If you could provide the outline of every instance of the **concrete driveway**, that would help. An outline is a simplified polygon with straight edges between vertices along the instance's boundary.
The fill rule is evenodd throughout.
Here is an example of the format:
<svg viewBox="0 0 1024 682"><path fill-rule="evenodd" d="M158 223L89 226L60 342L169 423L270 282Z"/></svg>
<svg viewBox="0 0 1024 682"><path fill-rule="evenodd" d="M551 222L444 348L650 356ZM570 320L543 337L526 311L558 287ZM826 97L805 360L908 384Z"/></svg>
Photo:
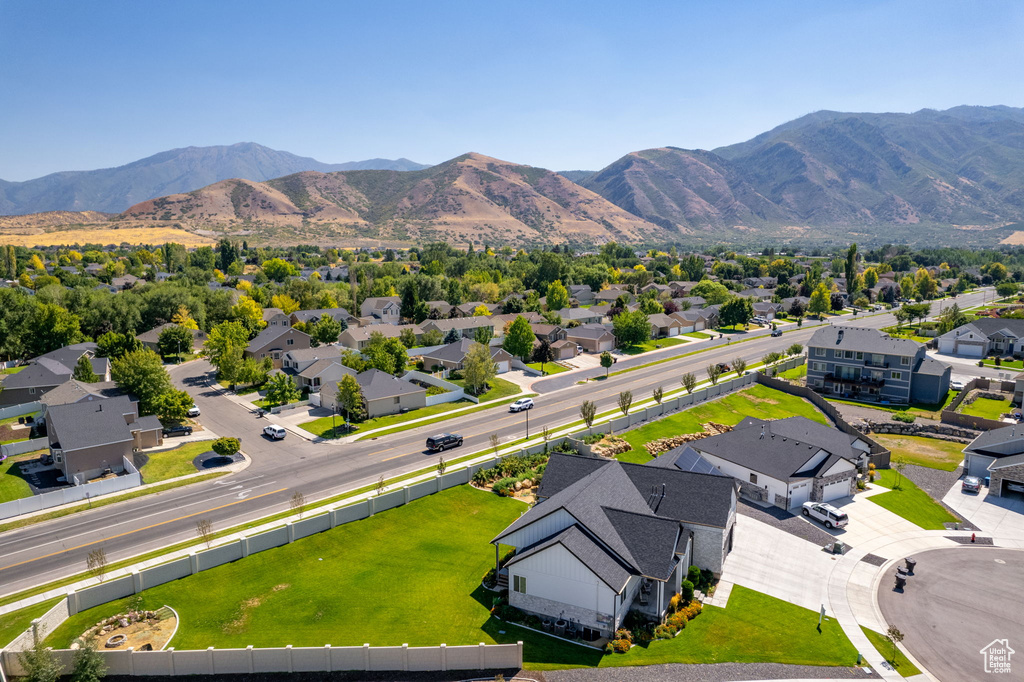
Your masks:
<svg viewBox="0 0 1024 682"><path fill-rule="evenodd" d="M964 493L961 489L961 482L957 481L944 496L942 501L985 533L998 537L1024 538L1024 500L1019 496L1004 498L988 495L989 489L983 487L979 493Z"/></svg>
<svg viewBox="0 0 1024 682"><path fill-rule="evenodd" d="M991 643L999 639L1018 652L1024 651L1024 622L1021 618L1019 596L1024 590L1024 551L981 547L962 547L928 551L917 555L918 565L904 592L895 591L891 580L882 580L877 590L878 603L886 622L897 626L905 635L903 645L935 678L944 682L991 679L1024 680L1024 662L1019 655L1011 656L1010 668L1000 674L986 673L983 651Z"/></svg>
<svg viewBox="0 0 1024 682"><path fill-rule="evenodd" d="M726 559L720 584L712 603L725 602L734 583L816 611L827 602L828 578L835 561L833 556L825 553L820 547L787 532L744 515L738 515L736 527L734 549Z"/></svg>
<svg viewBox="0 0 1024 682"><path fill-rule="evenodd" d="M841 529L827 529L813 521L805 519L808 523L813 523L829 534L853 547L863 545L880 537L890 536L903 532L910 532L922 530L918 526L873 502L869 498L874 495L886 493L888 489L873 484L869 489L854 496L835 500L829 503L843 511L849 518L849 524Z"/></svg>

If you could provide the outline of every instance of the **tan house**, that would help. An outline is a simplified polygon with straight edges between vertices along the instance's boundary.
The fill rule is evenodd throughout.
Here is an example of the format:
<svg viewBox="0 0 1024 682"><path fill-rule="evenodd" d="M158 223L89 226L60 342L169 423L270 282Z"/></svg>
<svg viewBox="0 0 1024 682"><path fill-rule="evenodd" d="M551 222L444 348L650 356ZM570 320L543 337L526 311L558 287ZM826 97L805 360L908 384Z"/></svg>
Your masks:
<svg viewBox="0 0 1024 682"><path fill-rule="evenodd" d="M280 309L271 307L263 309L263 319L266 324L266 328L279 328L291 326L290 318Z"/></svg>
<svg viewBox="0 0 1024 682"><path fill-rule="evenodd" d="M472 339L463 338L458 341L442 347L428 354L423 356L424 368L430 371L434 371L436 367L453 370L462 369L464 360L474 342ZM490 346L491 358L495 362L496 372L500 374L509 371L512 356L501 347Z"/></svg>
<svg viewBox="0 0 1024 682"><path fill-rule="evenodd" d="M616 340L614 335L610 329L602 325L595 325L587 324L567 330L566 340L579 345L587 352L598 353L612 350L615 346Z"/></svg>
<svg viewBox="0 0 1024 682"><path fill-rule="evenodd" d="M143 346L155 352L159 353L159 339L160 335L165 329L176 326L174 323L167 323L136 336L137 340L141 342ZM192 352L198 352L202 349L207 337L206 332L199 330L189 330L192 335ZM189 349L182 349L183 352Z"/></svg>
<svg viewBox="0 0 1024 682"><path fill-rule="evenodd" d="M426 389L377 369L371 369L356 375L364 400L367 418L371 418L400 413L426 406ZM337 405L337 382L324 383L321 389L321 405L330 408L337 406L341 414L344 410Z"/></svg>
<svg viewBox="0 0 1024 682"><path fill-rule="evenodd" d="M577 356L577 344L566 339L561 339L551 344L550 346L554 354L554 359L557 361L571 359Z"/></svg>
<svg viewBox="0 0 1024 682"><path fill-rule="evenodd" d="M288 326L268 326L261 333L251 340L244 352L244 357L261 360L267 357L272 359L274 368L281 368L283 355L287 351L307 348L311 346L309 335Z"/></svg>
<svg viewBox="0 0 1024 682"><path fill-rule="evenodd" d="M405 329L411 329L418 341L423 331L418 325L395 325L386 323L357 327L349 327L339 335L339 343L344 347L356 350L363 350L374 333L380 333L386 338L399 338Z"/></svg>

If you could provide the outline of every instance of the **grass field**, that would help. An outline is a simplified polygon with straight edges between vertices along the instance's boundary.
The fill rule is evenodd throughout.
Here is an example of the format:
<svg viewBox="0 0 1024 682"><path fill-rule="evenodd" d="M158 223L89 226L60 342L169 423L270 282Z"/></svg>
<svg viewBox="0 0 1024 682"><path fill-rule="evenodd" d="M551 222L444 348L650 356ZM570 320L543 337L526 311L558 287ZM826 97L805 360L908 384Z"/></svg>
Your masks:
<svg viewBox="0 0 1024 682"><path fill-rule="evenodd" d="M684 336L696 339L703 340L713 338L710 334L704 332L697 331L693 332L685 333Z"/></svg>
<svg viewBox="0 0 1024 682"><path fill-rule="evenodd" d="M0 651L31 625L31 621L42 616L59 601L64 597L51 600L0 616Z"/></svg>
<svg viewBox="0 0 1024 682"><path fill-rule="evenodd" d="M683 340L675 337L671 338L653 339L638 345L633 346L627 349L622 349L622 353L626 355L636 355L658 349L679 345L687 342Z"/></svg>
<svg viewBox="0 0 1024 682"><path fill-rule="evenodd" d="M494 595L480 587L480 577L494 562L489 540L525 510L521 502L461 486L375 516L142 592L143 607L173 606L182 620L171 645L179 650L215 647L280 646L285 640L295 646L395 645L426 646L524 641L525 667L536 669L627 666L674 662L768 661L832 666L853 664L856 653L836 622L827 619L818 633L816 613L736 585L726 609L707 607L677 638L634 648L629 654L604 656L600 651L566 643L499 621L488 613ZM128 600L118 600L74 615L47 637L46 646L64 647L101 618L123 611Z"/></svg>
<svg viewBox="0 0 1024 682"><path fill-rule="evenodd" d="M893 458L903 457L906 463L948 471L954 471L963 459L963 444L930 438L914 436L899 436L884 434L873 434L873 438L892 452Z"/></svg>
<svg viewBox="0 0 1024 682"><path fill-rule="evenodd" d="M978 397L969 405L963 404L959 407L958 412L963 414L976 416L994 420L999 420L1004 413L1010 413L1012 408L1011 402L1007 400L997 400L986 398Z"/></svg>
<svg viewBox="0 0 1024 682"><path fill-rule="evenodd" d="M521 387L516 384L498 377L494 377L489 383L490 389L478 397L481 403L499 400L515 395L521 392ZM450 382L466 388L465 380L460 379L458 380L450 380ZM545 368L551 373L551 366ZM554 363L548 363L549 366Z"/></svg>
<svg viewBox="0 0 1024 682"><path fill-rule="evenodd" d="M527 363L527 366L539 372L543 372L544 375L552 375L567 371L569 369L554 362L548 362L543 364L543 371L541 363L537 362L532 363Z"/></svg>
<svg viewBox="0 0 1024 682"><path fill-rule="evenodd" d="M18 463L23 461L38 458L39 452L11 457L0 463L0 503L8 502L14 500L32 496L32 491L27 482L21 475Z"/></svg>
<svg viewBox="0 0 1024 682"><path fill-rule="evenodd" d="M807 371L807 364L806 363L789 370L787 370L779 374L779 378L788 379L798 379L806 377Z"/></svg>
<svg viewBox="0 0 1024 682"><path fill-rule="evenodd" d="M168 242L180 243L187 247L213 245L216 240L206 237L200 236L179 228L161 227L142 228L128 227L112 227L88 227L31 234L0 233L0 244L30 247L35 246L54 246L92 243L107 244L160 244Z"/></svg>
<svg viewBox="0 0 1024 682"><path fill-rule="evenodd" d="M882 634L861 626L862 631L874 647L886 660L890 662L901 676L908 678L921 674L921 671L909 661L904 653L897 648L895 658L893 658L893 647L891 642L886 636Z"/></svg>
<svg viewBox="0 0 1024 682"><path fill-rule="evenodd" d="M882 469L877 471L876 483L890 491L866 498L926 530L944 530L943 522L956 522L957 519L905 476L900 477L900 489L893 490L898 474L894 469Z"/></svg>
<svg viewBox="0 0 1024 682"><path fill-rule="evenodd" d="M7 375L16 374L20 372L25 369L29 365L20 365L12 368L4 369L0 370L0 375Z"/></svg>
<svg viewBox="0 0 1024 682"><path fill-rule="evenodd" d="M695 433L702 430L702 424L710 421L727 425L735 425L747 416L763 419L776 419L799 415L825 424L829 423L826 417L812 405L800 398L760 385L756 385L749 388L657 420L620 435L632 446L632 450L617 456L622 461L643 463L652 459L642 445L653 440L686 433Z"/></svg>
<svg viewBox="0 0 1024 682"><path fill-rule="evenodd" d="M158 482L198 472L191 462L195 457L212 449L212 440L187 443L170 450L160 452L148 453L149 461L139 470L146 484Z"/></svg>

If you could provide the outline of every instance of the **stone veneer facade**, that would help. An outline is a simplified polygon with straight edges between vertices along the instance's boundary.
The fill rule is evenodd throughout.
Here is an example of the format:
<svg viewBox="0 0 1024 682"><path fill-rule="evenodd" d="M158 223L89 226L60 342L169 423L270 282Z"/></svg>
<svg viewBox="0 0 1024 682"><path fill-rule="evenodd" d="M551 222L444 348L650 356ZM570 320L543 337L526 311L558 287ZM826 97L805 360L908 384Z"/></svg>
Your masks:
<svg viewBox="0 0 1024 682"><path fill-rule="evenodd" d="M813 501L821 501L823 494L823 490L826 485L842 480L850 476L850 495L856 494L856 472L845 471L836 474L814 479L810 500Z"/></svg>
<svg viewBox="0 0 1024 682"><path fill-rule="evenodd" d="M1024 464L997 469L991 472L989 491L989 495L1001 496L1002 490L1002 484L1004 479L1010 480L1024 484Z"/></svg>

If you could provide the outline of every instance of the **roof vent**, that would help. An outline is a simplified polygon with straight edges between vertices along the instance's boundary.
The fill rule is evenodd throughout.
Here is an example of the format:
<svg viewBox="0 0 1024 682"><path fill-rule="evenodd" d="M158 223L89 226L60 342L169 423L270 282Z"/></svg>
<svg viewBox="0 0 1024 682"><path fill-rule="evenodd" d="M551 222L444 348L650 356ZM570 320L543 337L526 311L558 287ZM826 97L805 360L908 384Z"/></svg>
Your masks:
<svg viewBox="0 0 1024 682"><path fill-rule="evenodd" d="M837 344L842 342L844 334L844 330L840 329L838 330L837 339Z"/></svg>

